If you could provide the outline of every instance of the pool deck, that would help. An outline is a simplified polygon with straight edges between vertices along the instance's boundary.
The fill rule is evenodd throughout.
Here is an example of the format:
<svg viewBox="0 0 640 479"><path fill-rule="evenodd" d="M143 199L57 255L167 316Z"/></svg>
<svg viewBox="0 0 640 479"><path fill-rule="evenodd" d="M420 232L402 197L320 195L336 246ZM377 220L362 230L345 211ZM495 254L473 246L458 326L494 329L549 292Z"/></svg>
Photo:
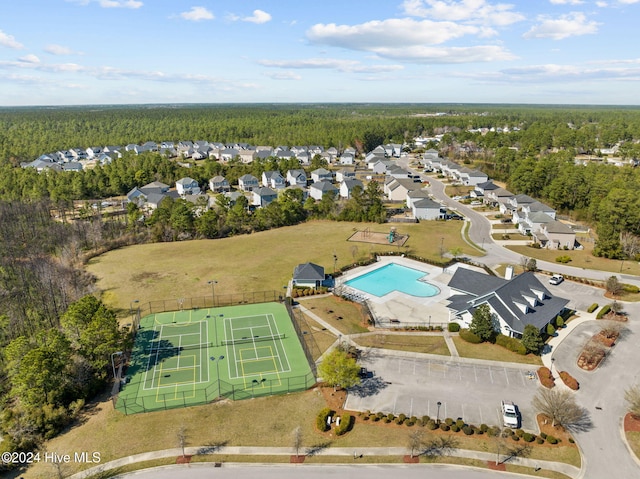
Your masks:
<svg viewBox="0 0 640 479"><path fill-rule="evenodd" d="M367 300L369 306L376 318L384 324L393 324L397 327L417 324L427 326L431 323L435 325L449 322L449 311L446 306L447 300L451 295L451 290L447 285L452 275L458 267L468 267L458 264L445 269L399 256L379 256L377 263L351 270L340 277L337 286L347 292L354 293ZM380 297L370 294L344 284L348 281L385 266L393 263L424 272L427 276L426 281L439 289L439 293L430 297L418 297L395 291Z"/></svg>

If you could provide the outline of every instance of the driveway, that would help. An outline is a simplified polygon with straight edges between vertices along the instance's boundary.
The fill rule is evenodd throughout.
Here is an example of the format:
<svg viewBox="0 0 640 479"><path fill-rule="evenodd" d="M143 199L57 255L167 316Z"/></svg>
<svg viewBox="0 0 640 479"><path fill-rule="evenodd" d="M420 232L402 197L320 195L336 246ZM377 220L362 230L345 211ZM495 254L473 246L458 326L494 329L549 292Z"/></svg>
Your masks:
<svg viewBox="0 0 640 479"><path fill-rule="evenodd" d="M349 391L345 407L351 410L392 413L419 417L427 415L433 418L462 418L471 424L501 425L500 402L504 399L511 400L520 407L522 415L522 428L533 431L537 430L533 414L529 404L537 388L537 381L531 378L536 366L522 365L505 365L493 362L460 360L402 354L386 350L373 349L363 355L361 362L373 375L356 388Z"/></svg>

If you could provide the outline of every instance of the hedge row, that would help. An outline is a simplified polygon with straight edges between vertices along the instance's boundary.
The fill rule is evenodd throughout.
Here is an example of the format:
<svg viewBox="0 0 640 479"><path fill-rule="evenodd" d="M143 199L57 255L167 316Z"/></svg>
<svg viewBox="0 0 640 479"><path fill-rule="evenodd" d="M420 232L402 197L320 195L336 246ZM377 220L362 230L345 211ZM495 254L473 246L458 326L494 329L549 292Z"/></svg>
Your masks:
<svg viewBox="0 0 640 479"><path fill-rule="evenodd" d="M318 414L316 421L316 425L318 429L322 432L326 432L330 429L330 425L328 423L328 416L332 416L336 413L329 408L323 408Z"/></svg>
<svg viewBox="0 0 640 479"><path fill-rule="evenodd" d="M351 430L353 425L354 419L352 415L347 413L343 413L340 418L340 424L336 427L335 432L338 436L342 435Z"/></svg>
<svg viewBox="0 0 640 479"><path fill-rule="evenodd" d="M605 315L611 311L611 307L608 303L607 305L603 306L596 316L596 319L602 319Z"/></svg>
<svg viewBox="0 0 640 479"><path fill-rule="evenodd" d="M291 296L294 298L308 296L312 296L318 294L324 294L328 292L328 287L310 288L299 288L297 287L292 289Z"/></svg>
<svg viewBox="0 0 640 479"><path fill-rule="evenodd" d="M483 342L481 338L467 329L461 329L459 334L460 338L461 338L467 342L474 344L479 344Z"/></svg>
<svg viewBox="0 0 640 479"><path fill-rule="evenodd" d="M496 344L501 346L511 351L521 355L526 355L527 351L525 347L520 340L500 334L496 338Z"/></svg>
<svg viewBox="0 0 640 479"><path fill-rule="evenodd" d="M624 292L634 294L640 292L640 288L638 286L624 283L623 282L622 287Z"/></svg>
<svg viewBox="0 0 640 479"><path fill-rule="evenodd" d="M587 310L588 313L592 313L593 312L599 307L598 303L593 303Z"/></svg>

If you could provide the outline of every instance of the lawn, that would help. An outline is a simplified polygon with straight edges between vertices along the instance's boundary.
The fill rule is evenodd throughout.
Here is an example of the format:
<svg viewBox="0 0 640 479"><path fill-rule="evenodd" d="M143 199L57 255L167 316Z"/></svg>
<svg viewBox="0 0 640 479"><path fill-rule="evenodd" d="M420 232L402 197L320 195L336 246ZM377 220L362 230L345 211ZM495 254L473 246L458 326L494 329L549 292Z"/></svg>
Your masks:
<svg viewBox="0 0 640 479"><path fill-rule="evenodd" d="M366 320L361 310L361 306L357 304L332 295L316 298L308 298L303 300L299 300L301 305L346 335L357 333L368 332L369 330L366 324Z"/></svg>
<svg viewBox="0 0 640 479"><path fill-rule="evenodd" d="M138 299L141 305L153 300L212 296L212 287L207 281L216 280L215 294L272 290L281 291L290 279L297 264L309 261L324 266L327 273L332 273L335 254L338 268L373 255L390 251L400 251L440 261L440 242L448 250L460 246L463 255L477 252L464 242L460 234L461 222L426 221L415 224L395 224L399 234L408 234L410 238L405 247L400 248L346 241L355 230L368 228L377 232L388 232L389 225L345 222L311 221L300 225L223 239L137 245L118 249L92 259L86 269L98 278L97 286L103 293L103 299L109 306L128 311L132 301Z"/></svg>
<svg viewBox="0 0 640 479"><path fill-rule="evenodd" d="M525 356L512 352L500 346L490 343L472 344L465 341L458 336L453 336L452 338L461 357L496 361L520 363L536 365L542 366L542 362L539 356L529 354Z"/></svg>
<svg viewBox="0 0 640 479"><path fill-rule="evenodd" d="M312 359L315 361L334 343L337 337L323 326L318 323L308 315L303 314L303 320L299 326L303 333L303 338L312 356Z"/></svg>
<svg viewBox="0 0 640 479"><path fill-rule="evenodd" d="M449 356L450 354L443 337L439 335L409 334L397 334L373 333L354 338L357 344L364 347L369 347L394 350L407 351L421 353L435 354Z"/></svg>
<svg viewBox="0 0 640 479"><path fill-rule="evenodd" d="M640 432L632 431L625 431L626 437L628 442L631 449L637 458L640 458Z"/></svg>

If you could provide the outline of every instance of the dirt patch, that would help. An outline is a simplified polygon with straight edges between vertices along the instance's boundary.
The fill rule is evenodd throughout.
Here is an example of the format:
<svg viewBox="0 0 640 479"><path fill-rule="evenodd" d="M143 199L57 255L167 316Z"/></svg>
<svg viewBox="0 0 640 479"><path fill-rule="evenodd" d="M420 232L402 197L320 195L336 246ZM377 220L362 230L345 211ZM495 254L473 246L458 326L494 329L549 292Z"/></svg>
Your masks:
<svg viewBox="0 0 640 479"><path fill-rule="evenodd" d="M362 231L356 231L352 236L348 238L348 241L387 245L398 246L403 246L409 240L409 235L395 233L391 238L389 233L372 232L367 229Z"/></svg>
<svg viewBox="0 0 640 479"><path fill-rule="evenodd" d="M502 463L498 464L497 465L495 461L487 461L486 464L487 464L487 468L491 470L500 471L506 472L506 464Z"/></svg>
<svg viewBox="0 0 640 479"><path fill-rule="evenodd" d="M598 319L604 320L608 320L620 322L627 322L628 318L626 314L614 313L615 312L610 312Z"/></svg>
<svg viewBox="0 0 640 479"><path fill-rule="evenodd" d="M191 462L192 456L190 455L186 455L182 456L179 456L176 460L176 464L187 464Z"/></svg>
<svg viewBox="0 0 640 479"><path fill-rule="evenodd" d="M290 458L290 463L303 463L305 460L305 455L291 455Z"/></svg>
<svg viewBox="0 0 640 479"><path fill-rule="evenodd" d="M637 417L630 413L627 413L624 418L624 428L625 432L640 432L640 417Z"/></svg>
<svg viewBox="0 0 640 479"><path fill-rule="evenodd" d="M419 456L415 455L415 456L408 455L404 455L403 458L403 462L406 463L419 463Z"/></svg>

